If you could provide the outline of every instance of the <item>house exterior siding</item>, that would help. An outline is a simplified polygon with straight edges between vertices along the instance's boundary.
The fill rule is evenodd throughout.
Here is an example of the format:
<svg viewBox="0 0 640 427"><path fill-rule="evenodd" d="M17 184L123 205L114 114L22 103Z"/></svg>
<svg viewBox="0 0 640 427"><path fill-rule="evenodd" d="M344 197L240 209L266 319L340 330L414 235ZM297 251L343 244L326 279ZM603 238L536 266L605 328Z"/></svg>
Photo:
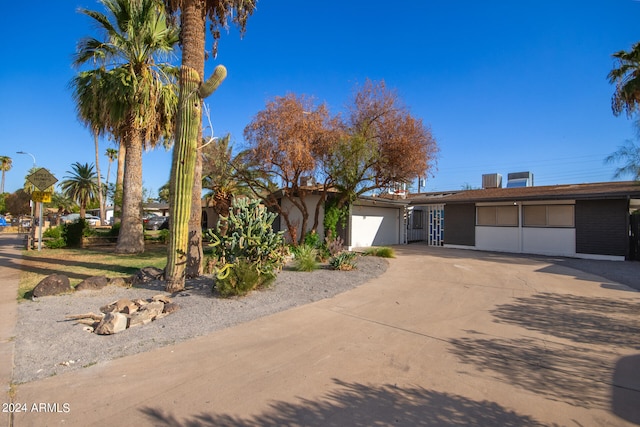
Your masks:
<svg viewBox="0 0 640 427"><path fill-rule="evenodd" d="M625 198L615 200L576 200L575 222L576 228L576 252L585 254L604 255L629 256L629 223L628 202Z"/></svg>
<svg viewBox="0 0 640 427"><path fill-rule="evenodd" d="M444 234L444 241L445 245L475 246L475 203L466 203L464 204L446 204L444 208L446 223Z"/></svg>

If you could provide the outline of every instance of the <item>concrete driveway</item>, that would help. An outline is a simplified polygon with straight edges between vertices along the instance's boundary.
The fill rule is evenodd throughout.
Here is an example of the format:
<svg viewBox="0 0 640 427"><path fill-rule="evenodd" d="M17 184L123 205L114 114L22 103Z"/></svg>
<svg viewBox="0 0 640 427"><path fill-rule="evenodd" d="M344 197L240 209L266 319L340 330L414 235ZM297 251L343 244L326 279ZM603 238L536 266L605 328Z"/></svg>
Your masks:
<svg viewBox="0 0 640 427"><path fill-rule="evenodd" d="M605 263L597 276L597 262L505 255L411 245L396 248L398 256L383 276L344 294L169 347L88 367L82 370L18 386L15 403L26 404L27 412L14 414L14 426L68 425L241 426L620 426L640 424L640 293L611 278ZM640 277L639 263L618 263L619 268L631 269L628 278ZM32 411L33 404L45 403L43 412Z"/></svg>

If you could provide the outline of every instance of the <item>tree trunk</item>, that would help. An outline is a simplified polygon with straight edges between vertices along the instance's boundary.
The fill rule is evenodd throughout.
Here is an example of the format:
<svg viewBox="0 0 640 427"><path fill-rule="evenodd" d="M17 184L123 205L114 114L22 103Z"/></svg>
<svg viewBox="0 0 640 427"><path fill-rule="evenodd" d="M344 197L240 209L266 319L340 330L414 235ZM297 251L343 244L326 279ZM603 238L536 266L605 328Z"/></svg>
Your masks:
<svg viewBox="0 0 640 427"><path fill-rule="evenodd" d="M106 212L103 193L102 188L102 184L99 163L99 140L98 133L94 133L94 140L95 150L96 164L95 162L97 176L98 186L98 196L100 215L100 224L105 226Z"/></svg>
<svg viewBox="0 0 640 427"><path fill-rule="evenodd" d="M122 200L122 209L121 226L115 251L117 253L122 253L131 254L144 252L144 233L142 219L142 145L141 134L139 130L133 130L129 133L129 137L125 143L126 151L125 161L126 165L124 173Z"/></svg>
<svg viewBox="0 0 640 427"><path fill-rule="evenodd" d="M116 182L114 196L114 219L119 222L121 217L122 205L123 184L124 178L126 150L126 146L123 142L119 142L119 146Z"/></svg>
<svg viewBox="0 0 640 427"><path fill-rule="evenodd" d="M188 225L189 233L186 273L186 278L192 278L199 277L203 272L203 265L202 261L203 257L202 232L202 204L201 200L202 188L202 154L200 150L196 150L196 156L191 205L191 212ZM197 140L202 142L202 126L200 125Z"/></svg>

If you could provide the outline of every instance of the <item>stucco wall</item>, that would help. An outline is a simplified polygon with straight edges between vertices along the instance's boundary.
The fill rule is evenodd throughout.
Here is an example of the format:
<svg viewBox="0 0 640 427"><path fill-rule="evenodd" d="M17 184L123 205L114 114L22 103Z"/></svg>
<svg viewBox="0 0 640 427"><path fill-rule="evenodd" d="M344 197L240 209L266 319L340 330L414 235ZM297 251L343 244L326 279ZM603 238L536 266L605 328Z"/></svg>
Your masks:
<svg viewBox="0 0 640 427"><path fill-rule="evenodd" d="M305 204L307 208L309 216L306 230L302 234L302 214L298 208L288 199L282 199L281 202L282 209L288 213L291 223L296 227L298 234L298 238L311 230L313 225L316 205L320 199L320 195L309 195L305 197ZM321 239L324 239L324 229L323 225L324 211L324 206L321 206L319 214L319 221L317 231ZM280 230L285 232L284 236L286 241L290 241L291 237L285 222L281 215L275 220L280 222Z"/></svg>

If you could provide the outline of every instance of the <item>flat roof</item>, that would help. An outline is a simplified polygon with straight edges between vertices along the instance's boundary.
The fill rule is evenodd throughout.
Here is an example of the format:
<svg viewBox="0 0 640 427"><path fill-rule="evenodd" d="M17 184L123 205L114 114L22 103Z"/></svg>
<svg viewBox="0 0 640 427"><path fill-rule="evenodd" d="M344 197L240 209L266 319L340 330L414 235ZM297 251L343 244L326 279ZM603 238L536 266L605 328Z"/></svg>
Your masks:
<svg viewBox="0 0 640 427"><path fill-rule="evenodd" d="M634 181L621 181L617 182L609 182L582 184L571 184L547 186L538 186L511 188L496 188L473 190L465 190L446 195L435 196L431 194L417 195L411 198L411 204L446 203L494 202L517 200L546 200L579 199L606 199L629 198L640 198L640 182Z"/></svg>

